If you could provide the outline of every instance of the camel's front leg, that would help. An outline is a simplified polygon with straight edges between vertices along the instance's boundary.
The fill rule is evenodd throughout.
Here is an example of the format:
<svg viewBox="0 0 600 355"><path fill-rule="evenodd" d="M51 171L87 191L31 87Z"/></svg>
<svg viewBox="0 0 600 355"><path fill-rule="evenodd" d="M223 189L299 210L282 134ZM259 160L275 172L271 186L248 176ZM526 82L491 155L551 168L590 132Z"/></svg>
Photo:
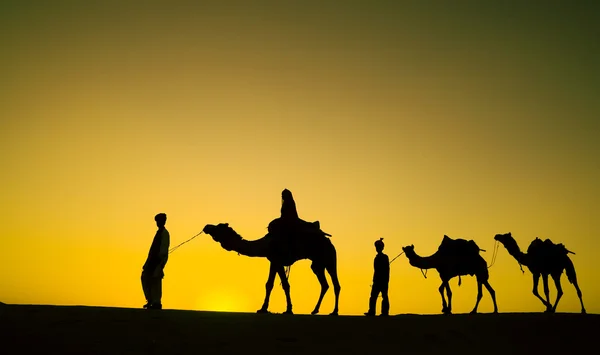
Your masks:
<svg viewBox="0 0 600 355"><path fill-rule="evenodd" d="M555 312L558 304L563 294L563 292L560 280L561 274L555 275L554 273L552 276L557 290L557 294L555 303L551 310L553 314Z"/></svg>
<svg viewBox="0 0 600 355"><path fill-rule="evenodd" d="M265 286L266 290L266 293L263 305L262 305L261 309L258 310L257 313L268 313L268 308L270 297L271 292L273 288L277 269L275 265L272 262L270 263L269 276Z"/></svg>
<svg viewBox="0 0 600 355"><path fill-rule="evenodd" d="M279 275L282 285L282 287L285 293L287 306L286 310L283 314L293 314L292 309L292 305L290 291L290 285L286 275L285 270L283 266L279 266L277 269L277 274Z"/></svg>
<svg viewBox="0 0 600 355"><path fill-rule="evenodd" d="M533 275L532 273L533 279L533 291L532 291L534 295L535 296L548 308L550 307L549 303L548 303L539 295L538 290L539 281L540 275L539 273L534 273Z"/></svg>
<svg viewBox="0 0 600 355"><path fill-rule="evenodd" d="M438 289L440 293L442 300L442 313L446 313L447 308L447 304L445 299L444 290L444 283L442 280L442 283Z"/></svg>
<svg viewBox="0 0 600 355"><path fill-rule="evenodd" d="M444 294L444 290L445 290L447 286L447 282L446 281L442 281L442 283L439 288L439 291L441 295L443 308L442 309L442 313L446 314L450 314L451 312L450 300L451 292L448 286L447 290L448 298L448 304L446 301Z"/></svg>
<svg viewBox="0 0 600 355"><path fill-rule="evenodd" d="M450 288L448 280L447 282L446 280L445 285L447 293L448 303L447 314L452 314L452 292Z"/></svg>
<svg viewBox="0 0 600 355"><path fill-rule="evenodd" d="M544 290L544 292L546 300L546 306L547 308L545 312L549 313L552 312L552 307L551 305L549 293L548 276L547 274L542 274L542 278Z"/></svg>

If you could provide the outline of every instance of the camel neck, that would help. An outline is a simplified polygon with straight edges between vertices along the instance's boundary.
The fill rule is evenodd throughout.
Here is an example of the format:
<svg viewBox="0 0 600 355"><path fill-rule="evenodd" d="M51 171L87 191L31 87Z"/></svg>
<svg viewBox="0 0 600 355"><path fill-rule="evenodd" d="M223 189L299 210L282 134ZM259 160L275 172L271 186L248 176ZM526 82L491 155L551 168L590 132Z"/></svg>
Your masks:
<svg viewBox="0 0 600 355"><path fill-rule="evenodd" d="M523 253L517 243L514 239L511 239L510 242L504 243L505 247L510 255L514 257L521 265L528 265L528 259L527 254Z"/></svg>
<svg viewBox="0 0 600 355"><path fill-rule="evenodd" d="M415 252L414 256L413 256L409 258L409 262L412 266L417 267L421 269L428 269L435 268L436 266L436 258L435 254L430 256L423 257L418 255Z"/></svg>
<svg viewBox="0 0 600 355"><path fill-rule="evenodd" d="M266 236L262 238L257 240L249 241L243 239L233 245L233 250L245 256L252 257L268 257L269 243Z"/></svg>

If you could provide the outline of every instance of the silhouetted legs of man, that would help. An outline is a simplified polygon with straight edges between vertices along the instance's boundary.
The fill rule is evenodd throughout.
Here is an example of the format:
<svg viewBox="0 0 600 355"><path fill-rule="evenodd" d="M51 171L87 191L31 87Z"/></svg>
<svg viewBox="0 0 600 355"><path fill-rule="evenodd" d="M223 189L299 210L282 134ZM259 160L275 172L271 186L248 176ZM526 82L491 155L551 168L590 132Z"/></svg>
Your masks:
<svg viewBox="0 0 600 355"><path fill-rule="evenodd" d="M161 301L162 295L162 277L158 276L153 276L146 273L142 273L141 279L143 291L146 299L147 303L143 308L154 309L161 309L162 307Z"/></svg>
<svg viewBox="0 0 600 355"><path fill-rule="evenodd" d="M381 292L382 298L381 311L381 315L385 316L389 315L389 308L388 289L388 285L382 285L374 284L372 287L369 303L369 311L364 315L371 316L375 316L376 304L378 296Z"/></svg>

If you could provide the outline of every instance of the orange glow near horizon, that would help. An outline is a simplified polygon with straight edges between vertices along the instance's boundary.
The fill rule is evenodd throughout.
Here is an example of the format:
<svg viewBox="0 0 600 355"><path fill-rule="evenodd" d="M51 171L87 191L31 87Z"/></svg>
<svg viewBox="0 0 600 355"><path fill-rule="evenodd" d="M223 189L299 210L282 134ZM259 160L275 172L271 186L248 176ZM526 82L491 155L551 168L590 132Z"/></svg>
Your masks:
<svg viewBox="0 0 600 355"><path fill-rule="evenodd" d="M495 234L511 232L523 250L536 237L566 244L571 251L588 313L600 313L600 290L597 269L600 188L598 80L594 81L598 52L586 41L591 23L575 9L557 9L555 17L540 18L532 8L512 9L510 25L502 21L503 9L481 4L477 11L460 11L452 5L412 7L374 2L370 5L281 5L277 8L249 4L222 8L204 2L161 9L151 7L82 5L63 8L57 5L0 5L2 35L0 129L3 234L0 255L6 267L0 268L0 301L7 303L70 304L140 307L145 303L139 278L155 229L154 214L165 211L172 248L200 231L205 225L226 222L246 239L262 238L270 221L279 216L282 188L293 191L300 217L309 221L319 220L337 249L341 287L340 314L361 314L367 310L375 251L372 242L383 236L390 260L412 243L420 256L433 254L444 236L475 240L491 263ZM268 260L245 257L226 251L204 234L170 255L163 286L165 308L254 312L261 306L268 272ZM440 313L439 276L431 269L426 278L401 255L391 266L390 313ZM495 288L500 312L538 312L544 309L531 292L531 273L522 274L516 261L500 246L495 264L490 269L490 284ZM306 259L292 266L290 282L295 313L310 313L321 290ZM475 278L452 279L454 313L470 312L476 300ZM574 289L563 275L563 295L558 312L578 312L580 306ZM285 311L285 298L277 278L271 298L270 311ZM333 309L333 288L329 290L320 309L325 315ZM492 302L485 290L479 311L492 312ZM557 295L551 282L551 301Z"/></svg>

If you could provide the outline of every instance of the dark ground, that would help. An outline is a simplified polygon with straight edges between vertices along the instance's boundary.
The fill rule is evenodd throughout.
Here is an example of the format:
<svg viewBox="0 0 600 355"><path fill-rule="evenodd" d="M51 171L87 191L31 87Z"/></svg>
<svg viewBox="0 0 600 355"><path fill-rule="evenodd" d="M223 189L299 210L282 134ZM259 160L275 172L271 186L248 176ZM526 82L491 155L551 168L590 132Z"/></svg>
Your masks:
<svg viewBox="0 0 600 355"><path fill-rule="evenodd" d="M518 314L440 315L402 315L370 318L355 316L263 315L247 313L228 313L173 310L149 311L140 309L66 306L0 305L0 354L9 354L193 354L375 354L380 353L425 354L580 354L597 354L600 337L600 315L522 313Z"/></svg>

